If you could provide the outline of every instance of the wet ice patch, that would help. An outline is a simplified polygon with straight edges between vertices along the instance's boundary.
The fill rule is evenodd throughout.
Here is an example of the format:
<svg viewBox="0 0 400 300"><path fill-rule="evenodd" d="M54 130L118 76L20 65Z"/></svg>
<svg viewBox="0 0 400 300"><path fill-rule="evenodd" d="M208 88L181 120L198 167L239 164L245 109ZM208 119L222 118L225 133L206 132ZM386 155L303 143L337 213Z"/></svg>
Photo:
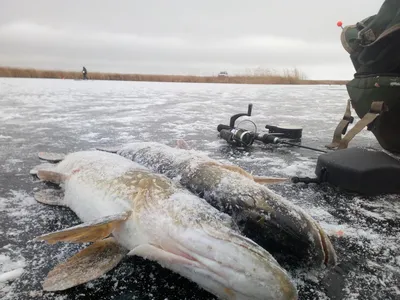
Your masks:
<svg viewBox="0 0 400 300"><path fill-rule="evenodd" d="M315 163L310 161L305 160L307 161L298 161L292 162L289 164L283 161L280 165L276 162L270 165L274 165L275 166L270 169L273 171L280 174L285 174L283 175L294 177L292 176L307 177L314 177L315 175L314 171L315 167Z"/></svg>
<svg viewBox="0 0 400 300"><path fill-rule="evenodd" d="M37 203L36 202L33 197L29 195L25 192L23 191L9 190L8 194L10 198L0 198L0 208L1 212L5 212L14 214L15 216L19 215L23 216L24 215L28 213L23 211L23 210L28 208L33 205Z"/></svg>
<svg viewBox="0 0 400 300"><path fill-rule="evenodd" d="M0 212L3 222L6 221L5 216L12 219L13 222L21 224L17 227L10 226L3 227L4 234L11 243L0 248L0 296L5 296L10 291L12 283L16 280L23 274L26 263L25 259L21 253L22 249L15 245L14 245L13 241L17 240L28 228L24 224L31 222L29 209L35 202L32 197L21 191L12 190L8 192L9 198L0 197ZM34 226L32 223L30 226Z"/></svg>
<svg viewBox="0 0 400 300"><path fill-rule="evenodd" d="M23 274L26 263L24 257L21 256L15 253L11 253L4 247L0 249L0 297L4 297L11 289L11 284L12 286L13 281L17 279Z"/></svg>
<svg viewBox="0 0 400 300"><path fill-rule="evenodd" d="M12 300L19 299L29 299L32 297L38 299L56 299L52 296L42 297L40 282L44 277L37 276L37 270L41 268L46 267L49 263L49 258L48 249L45 244L32 242L32 239L40 234L43 226L61 226L61 222L57 217L57 213L54 209L50 209L45 205L37 203L32 196L23 191L11 189L5 192L4 197L0 197L0 211L1 219L0 228L9 243L0 248L0 298ZM53 259L64 259L69 256L74 246L64 244L57 247L61 250Z"/></svg>
<svg viewBox="0 0 400 300"><path fill-rule="evenodd" d="M80 137L81 140L85 140L91 142L91 141L93 142L97 141L97 138L100 134L101 133L91 132L90 133L84 134L80 136Z"/></svg>
<svg viewBox="0 0 400 300"><path fill-rule="evenodd" d="M2 167L3 167L5 172L11 172L13 171L20 172L23 164L23 160L19 159L11 158L13 159L7 159L4 163Z"/></svg>

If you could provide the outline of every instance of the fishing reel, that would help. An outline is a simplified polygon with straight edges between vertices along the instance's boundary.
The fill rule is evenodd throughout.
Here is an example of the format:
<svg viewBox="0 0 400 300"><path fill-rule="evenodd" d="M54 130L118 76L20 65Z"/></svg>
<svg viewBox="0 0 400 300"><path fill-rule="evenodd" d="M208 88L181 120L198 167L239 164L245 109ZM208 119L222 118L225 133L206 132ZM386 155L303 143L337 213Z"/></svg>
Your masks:
<svg viewBox="0 0 400 300"><path fill-rule="evenodd" d="M238 128L234 128L232 129L222 129L220 132L219 136L230 144L232 144L238 146L251 146L255 140L255 136L253 132L243 129Z"/></svg>
<svg viewBox="0 0 400 300"><path fill-rule="evenodd" d="M250 120L245 120L241 122L235 127L235 123L237 119L243 116L251 116L253 104L248 104L248 113L240 113L233 115L230 119L229 125L220 124L216 127L219 133L219 137L225 140L230 144L238 146L243 146L247 147L252 145L254 142L256 140L266 144L271 143L277 143L281 139L300 140L302 136L302 129L297 127L282 127L270 125L266 125L265 128L269 130L268 133L264 132L258 134L256 124ZM239 127L240 124L247 121L254 125L254 131L249 130L245 129Z"/></svg>
<svg viewBox="0 0 400 300"><path fill-rule="evenodd" d="M228 125L220 124L216 127L219 133L219 137L225 140L230 144L238 146L243 146L247 147L252 145L255 139L257 129L256 125L252 122L255 127L255 132L241 128L235 127L235 123L237 119L243 116L251 116L252 110L252 104L248 104L248 113L240 113L233 115L230 119L230 124Z"/></svg>
<svg viewBox="0 0 400 300"><path fill-rule="evenodd" d="M223 139L232 145L240 147L248 147L253 145L254 141L258 141L267 144L285 144L322 152L326 152L326 151L299 145L293 143L301 141L302 135L302 128L298 127L288 126L284 127L271 125L266 125L265 127L269 132L257 132L257 126L252 120L245 120L241 122L235 127L235 123L237 119L243 116L251 116L253 104L249 104L247 113L240 113L233 115L230 119L230 125L220 124L216 127L219 133L219 137ZM238 127L242 123L247 121L254 125L254 131Z"/></svg>

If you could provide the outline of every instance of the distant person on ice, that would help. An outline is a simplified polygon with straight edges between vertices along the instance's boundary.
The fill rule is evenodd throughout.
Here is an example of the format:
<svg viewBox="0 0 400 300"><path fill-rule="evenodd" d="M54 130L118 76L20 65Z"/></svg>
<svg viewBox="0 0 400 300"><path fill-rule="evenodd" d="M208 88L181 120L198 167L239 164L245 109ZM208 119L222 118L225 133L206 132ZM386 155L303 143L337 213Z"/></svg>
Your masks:
<svg viewBox="0 0 400 300"><path fill-rule="evenodd" d="M82 69L83 76L83 80L87 80L87 70L83 65L83 71Z"/></svg>

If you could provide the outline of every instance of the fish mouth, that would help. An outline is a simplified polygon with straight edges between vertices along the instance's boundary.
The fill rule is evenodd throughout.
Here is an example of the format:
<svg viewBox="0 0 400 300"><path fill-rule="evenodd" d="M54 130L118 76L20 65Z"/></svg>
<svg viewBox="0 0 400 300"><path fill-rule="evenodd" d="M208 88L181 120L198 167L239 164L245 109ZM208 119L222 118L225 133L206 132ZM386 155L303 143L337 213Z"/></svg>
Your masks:
<svg viewBox="0 0 400 300"><path fill-rule="evenodd" d="M314 222L314 226L315 226L318 233L319 238L321 246L322 253L324 258L323 262L326 267L334 267L337 263L337 256L333 246L329 238L325 232L317 222Z"/></svg>
<svg viewBox="0 0 400 300"><path fill-rule="evenodd" d="M337 263L337 257L336 252L329 238L326 233L320 225L314 220L306 215L299 212L302 222L304 222L304 229L310 234L305 235L308 239L308 247L306 247L306 252L308 253L308 257L312 259L309 261L308 265L314 265L314 266L319 264L329 268L330 267L334 267ZM303 257L307 259L307 256ZM302 238L304 239L304 236Z"/></svg>
<svg viewBox="0 0 400 300"><path fill-rule="evenodd" d="M167 264L169 268L196 282L205 289L223 299L262 300L268 299L281 300L297 300L297 291L288 274L268 252L252 241L234 232L222 233L203 228L201 233L208 232L200 236L198 232L190 231L190 236L201 237L194 239L168 239L159 244L158 248L175 257L174 263L165 261L159 263Z"/></svg>

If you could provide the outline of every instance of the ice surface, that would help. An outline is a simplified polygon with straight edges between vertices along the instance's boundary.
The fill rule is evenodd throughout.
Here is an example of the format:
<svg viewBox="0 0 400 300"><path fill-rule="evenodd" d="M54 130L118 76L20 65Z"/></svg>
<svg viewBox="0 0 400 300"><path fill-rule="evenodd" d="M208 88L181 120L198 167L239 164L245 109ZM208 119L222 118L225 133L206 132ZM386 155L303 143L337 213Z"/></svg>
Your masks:
<svg viewBox="0 0 400 300"><path fill-rule="evenodd" d="M265 125L295 124L303 128L302 145L321 148L331 140L333 131L343 115L348 97L344 86L321 86L239 85L90 81L23 79L0 79L0 274L23 268L21 276L0 286L0 298L11 299L213 299L210 295L182 278L156 265L137 258L127 258L114 270L97 280L80 287L60 293L42 293L40 283L53 266L76 253L84 245L32 243L32 239L38 235L72 226L80 223L76 215L66 208L42 205L35 202L32 196L34 189L43 185L29 175L29 171L41 162L36 158L39 151L66 153L101 146L118 145L138 141L153 141L175 146L176 139L185 139L194 149L202 151L215 159L236 164L253 174L264 176L313 176L318 152L281 145L257 145L250 151L235 150L217 137L217 124L227 124L232 114L246 112L248 103L253 103L253 119L261 131ZM367 198L343 194L326 187L295 185L289 183L269 187L300 206L321 223L330 236L337 251L340 264L333 272L288 270L294 275L302 299L398 299L400 282L400 197L392 196ZM352 141L351 145L381 149L371 133L364 131Z"/></svg>

